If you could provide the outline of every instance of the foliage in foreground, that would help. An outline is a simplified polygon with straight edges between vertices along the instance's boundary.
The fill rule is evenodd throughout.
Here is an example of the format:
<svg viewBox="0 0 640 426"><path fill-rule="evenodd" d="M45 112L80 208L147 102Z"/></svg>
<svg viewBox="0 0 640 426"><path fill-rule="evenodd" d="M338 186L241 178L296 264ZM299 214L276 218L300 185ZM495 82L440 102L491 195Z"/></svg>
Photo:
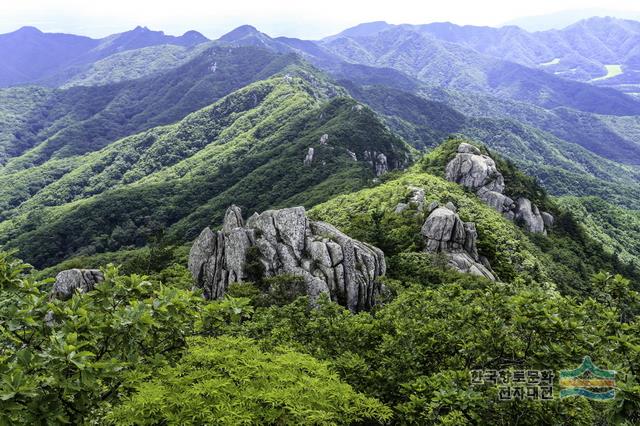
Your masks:
<svg viewBox="0 0 640 426"><path fill-rule="evenodd" d="M327 369L327 364L281 347L274 353L260 351L247 339L193 337L221 334L222 325L233 329L252 312L247 299L229 299L208 303L183 285L169 286L149 281L140 275L120 276L113 266L105 270L105 280L92 292L74 295L68 302L49 299L49 281L38 282L25 275L28 266L4 252L0 257L0 424L82 424L93 419L100 423L108 419L115 423L141 423L147 411L141 410L137 419L125 414L137 407L152 404L156 410L148 420L152 423L179 418L192 419L194 424L210 421L222 412L233 413L254 423L291 423L309 416L316 423L347 423L361 419L385 420L391 412L378 402L355 391ZM172 400L162 407L154 403L160 391L170 392ZM189 370L189 377L169 379ZM233 400L233 410L223 402ZM263 393L263 389L271 389L273 393ZM123 405L111 411L123 399Z"/></svg>
<svg viewBox="0 0 640 426"><path fill-rule="evenodd" d="M199 337L189 340L189 350L176 366L167 367L154 374L150 380L141 384L134 395L128 398L108 415L108 419L118 424L154 425L159 423L174 424L229 424L348 424L364 420L383 422L391 417L391 410L376 400L357 393L348 385L342 382L335 373L331 372L326 364L306 355L289 350L277 349L273 352L263 352L251 339L230 337L210 338Z"/></svg>

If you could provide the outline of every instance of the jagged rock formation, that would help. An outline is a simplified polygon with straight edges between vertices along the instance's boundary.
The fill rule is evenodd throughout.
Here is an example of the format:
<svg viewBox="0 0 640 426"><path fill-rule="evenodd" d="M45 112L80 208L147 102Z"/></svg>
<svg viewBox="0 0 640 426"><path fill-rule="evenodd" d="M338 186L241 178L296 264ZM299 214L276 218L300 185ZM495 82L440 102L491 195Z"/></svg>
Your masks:
<svg viewBox="0 0 640 426"><path fill-rule="evenodd" d="M70 299L76 291L85 292L93 290L98 283L104 281L104 276L100 270L86 269L71 269L62 271L56 275L56 279L51 292L51 297L62 300Z"/></svg>
<svg viewBox="0 0 640 426"><path fill-rule="evenodd" d="M474 191L481 200L503 215L506 219L521 221L528 232L547 233L545 228L550 228L553 223L553 216L548 213L539 211L538 207L533 204L527 198L521 197L515 201L503 193L505 187L504 178L497 168L494 160L487 155L483 155L477 147L466 143L461 143L458 147L456 156L446 165L445 175L447 180L458 183Z"/></svg>
<svg viewBox="0 0 640 426"><path fill-rule="evenodd" d="M545 232L545 225L544 220L537 206L533 204L526 198L519 198L516 202L515 219L521 221L529 232L540 233ZM547 213L547 215L552 216Z"/></svg>
<svg viewBox="0 0 640 426"><path fill-rule="evenodd" d="M479 256L476 245L477 235L475 223L462 221L448 203L444 208L436 206L430 213L422 227L421 233L425 241L425 251L433 253L442 253L447 256L450 266L459 271L485 277L492 280L496 280L487 261Z"/></svg>
<svg viewBox="0 0 640 426"><path fill-rule="evenodd" d="M389 169L387 158L385 154L374 151L373 152L366 150L368 151L364 151L364 161L368 162L373 168L375 172L376 176L380 176L388 171Z"/></svg>
<svg viewBox="0 0 640 426"><path fill-rule="evenodd" d="M461 184L466 187L476 190L483 188L487 190L502 193L504 189L504 179L502 175L498 170L493 159L485 155L482 155L479 149L472 145L465 143L461 143L458 148L458 154L446 165L446 178L451 181Z"/></svg>
<svg viewBox="0 0 640 426"><path fill-rule="evenodd" d="M302 276L307 286L307 294L314 300L320 293L328 293L332 299L353 311L367 310L373 306L382 288L378 278L385 273L386 266L383 252L372 246L349 237L327 223L308 220L303 207L266 211L260 214L256 213L243 223L241 212L237 206L231 206L226 213L222 230L216 232L206 227L193 244L189 257L189 268L198 286L204 289L205 297L213 299L223 297L230 283L249 280L247 269L249 263L259 262L267 277L286 273Z"/></svg>

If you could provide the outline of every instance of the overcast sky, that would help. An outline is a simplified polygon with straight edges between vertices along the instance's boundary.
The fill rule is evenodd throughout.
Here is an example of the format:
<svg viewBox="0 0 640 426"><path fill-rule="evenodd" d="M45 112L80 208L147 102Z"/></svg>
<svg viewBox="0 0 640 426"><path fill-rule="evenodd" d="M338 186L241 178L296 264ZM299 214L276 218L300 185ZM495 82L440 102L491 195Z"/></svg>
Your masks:
<svg viewBox="0 0 640 426"><path fill-rule="evenodd" d="M0 0L0 33L10 32L26 25L35 26L47 32L66 32L99 37L128 30L140 25L171 34L181 34L192 28L214 39L241 24L250 24L273 36L285 35L315 40L359 23L382 20L392 23L424 23L444 21L465 24L496 26L519 17L542 15L571 9L602 8L632 14L640 12L640 0L436 0L274 0L98 0Z"/></svg>

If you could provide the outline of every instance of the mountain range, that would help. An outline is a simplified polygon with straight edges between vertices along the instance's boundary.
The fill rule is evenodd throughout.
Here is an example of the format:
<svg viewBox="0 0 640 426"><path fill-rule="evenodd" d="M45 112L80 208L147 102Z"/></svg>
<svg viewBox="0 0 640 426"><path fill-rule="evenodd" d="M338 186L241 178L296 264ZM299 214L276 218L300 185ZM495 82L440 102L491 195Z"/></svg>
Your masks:
<svg viewBox="0 0 640 426"><path fill-rule="evenodd" d="M640 359L640 112L637 22L594 17L559 30L529 32L514 26L491 28L438 23L421 25L362 24L321 40L272 37L246 24L213 41L192 30L177 38L142 27L101 39L46 33L27 27L0 37L0 329L0 424L237 424L449 424L639 424L640 418L638 371ZM477 372L527 373L530 380L592 361L616 372L615 404L579 398L498 402L499 382L478 382Z"/></svg>
<svg viewBox="0 0 640 426"><path fill-rule="evenodd" d="M10 71L0 71L0 84L10 86L0 90L0 147L2 155L0 202L4 243L18 247L17 239L34 240L26 230L37 231L34 224L48 222L49 208L59 217L63 205L103 196L104 190L114 191L154 180L146 175L159 173L160 182L169 178L164 169L189 159L177 151L169 160L159 153L143 174L133 180L121 167L134 164L114 152L121 151L140 135L165 134L163 128L211 105L256 82L274 78L300 78L316 99L344 99L372 110L376 120L418 150L430 150L451 134L475 139L502 153L525 171L535 176L552 195L595 196L623 208L635 209L640 207L639 165L640 102L628 94L579 73L561 76L541 62L557 55L591 65L618 61L631 69L635 52L634 38L640 23L607 18L592 18L560 30L530 33L516 27L490 28L448 24L392 25L382 22L363 24L316 42L284 37L273 38L246 24L211 42L194 30L175 38L143 27L97 40L79 36L45 33L27 27L0 37L0 49L9 59ZM95 250L95 237L106 238L126 220L82 237L82 242L46 253L49 261ZM144 239L134 237L123 246L140 244ZM63 49L66 55L41 55ZM169 227L182 216L161 223ZM205 148L202 140L194 153ZM179 238L193 237L184 231ZM116 250L120 245L105 245Z"/></svg>

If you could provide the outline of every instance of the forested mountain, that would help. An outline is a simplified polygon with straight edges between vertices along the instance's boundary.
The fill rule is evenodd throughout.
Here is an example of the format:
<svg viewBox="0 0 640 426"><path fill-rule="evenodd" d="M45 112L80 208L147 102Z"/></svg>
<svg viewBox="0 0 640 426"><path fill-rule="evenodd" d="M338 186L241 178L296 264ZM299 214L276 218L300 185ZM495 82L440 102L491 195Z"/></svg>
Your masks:
<svg viewBox="0 0 640 426"><path fill-rule="evenodd" d="M9 123L0 127L0 138L5 141L1 147L5 153L5 170L17 170L39 164L52 157L66 157L96 150L121 137L156 126L177 121L187 114L212 103L223 96L252 82L269 76L282 70L297 59L291 56L283 56L250 47L234 49L211 47L183 65L156 76L106 85L79 87L50 91L47 96L34 98L26 88L13 88L1 90L7 98L27 98L32 104L29 114L23 115L19 126ZM13 116L12 108L23 108L22 101L16 100L6 107L5 116ZM33 88L37 92L43 89Z"/></svg>
<svg viewBox="0 0 640 426"><path fill-rule="evenodd" d="M102 39L93 39L86 37L65 34L45 33L33 27L24 27L14 32L0 35L0 55L3 59L0 69L0 87L4 87L30 83L43 83L47 85L55 85L63 83L84 70L89 64L114 54L130 50L159 45L171 45L191 47L208 40L197 31L190 31L179 37L165 35L162 31L153 31L139 26L130 31L109 36Z"/></svg>
<svg viewBox="0 0 640 426"><path fill-rule="evenodd" d="M163 228L178 241L187 241L212 218L220 217L227 205L234 202L256 209L291 203L312 205L336 194L364 186L380 172L403 167L410 163L408 145L390 134L371 112L352 100L342 97L330 101L326 95L334 88L320 86L317 80L307 81L298 77L284 76L256 83L231 94L211 106L190 115L175 125L155 128L110 144L102 150L71 159L62 170L58 167L63 160L55 160L22 171L2 174L4 217L0 233L3 246L19 248L24 258L39 266L48 266L73 255L110 251L143 245L151 233ZM42 240L53 234L65 236L45 248ZM324 133L328 139L321 143Z"/></svg>
<svg viewBox="0 0 640 426"><path fill-rule="evenodd" d="M516 27L480 28L443 23L422 25L363 24L318 41L270 36L246 24L211 42L193 30L177 38L143 28L98 40L25 28L0 38L0 146L0 424L444 424L637 424L640 420L638 372L640 365L640 103L618 79L632 81L638 22L594 18L560 30L530 33ZM474 381L473 371L563 370L576 368L586 355L616 374L615 403L559 397L557 376L549 401L527 398L500 401L500 384ZM622 64L623 74L596 81L603 65Z"/></svg>
<svg viewBox="0 0 640 426"><path fill-rule="evenodd" d="M469 48L476 52L541 70L563 78L593 83L600 86L615 87L627 93L635 94L640 93L640 66L638 62L638 43L640 39L640 22L607 17L600 18L594 17L577 22L560 30L551 30L535 32L528 32L516 26L507 26L499 28L468 26L460 26L446 22L421 25L392 25L382 22L374 22L346 30L339 34L325 39L326 43L345 43L344 39L351 39L358 43L358 38L369 37L381 38L386 31L412 33Z"/></svg>

